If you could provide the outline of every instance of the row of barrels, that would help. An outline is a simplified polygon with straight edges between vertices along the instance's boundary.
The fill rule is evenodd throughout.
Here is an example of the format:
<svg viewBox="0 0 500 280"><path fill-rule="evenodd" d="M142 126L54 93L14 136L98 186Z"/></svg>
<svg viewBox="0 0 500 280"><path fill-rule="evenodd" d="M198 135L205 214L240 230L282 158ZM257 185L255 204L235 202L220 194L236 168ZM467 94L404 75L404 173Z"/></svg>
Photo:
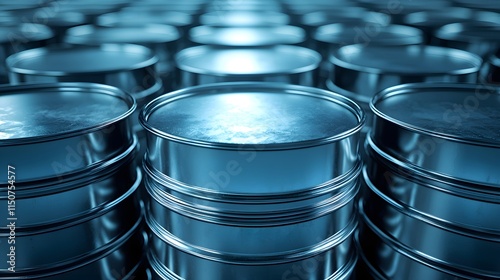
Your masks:
<svg viewBox="0 0 500 280"><path fill-rule="evenodd" d="M187 1L179 3L152 0L132 2L117 0L106 2L51 1L36 7L48 13L47 6L59 11L29 24L0 24L6 36L3 77L12 84L1 89L0 164L16 168L15 197L8 190L11 184L6 180L1 205L5 210L15 200L16 228L2 227L0 247L6 262L14 261L16 272L2 271L0 276L34 279L405 279L479 279L500 277L497 248L499 234L494 215L498 199L499 103L497 81L498 53L498 10L487 1L403 1L395 6L388 1L282 1ZM5 22L14 22L34 9L1 9L6 11ZM8 241L10 235L17 239L13 251ZM2 211L5 222L10 212Z"/></svg>

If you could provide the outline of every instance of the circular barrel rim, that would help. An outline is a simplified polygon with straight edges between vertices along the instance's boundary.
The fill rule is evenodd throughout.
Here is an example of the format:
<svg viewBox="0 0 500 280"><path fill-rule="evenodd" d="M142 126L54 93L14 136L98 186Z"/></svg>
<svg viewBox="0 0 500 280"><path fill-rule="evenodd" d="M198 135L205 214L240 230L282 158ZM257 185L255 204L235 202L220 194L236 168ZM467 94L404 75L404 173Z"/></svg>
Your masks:
<svg viewBox="0 0 500 280"><path fill-rule="evenodd" d="M91 83L84 83L76 82L74 83L58 83L36 84L10 85L0 86L0 94L15 94L15 92L20 91L47 90L68 91L77 92L92 91L96 93L105 94L119 98L125 102L129 108L129 109L119 116L108 120L100 124L97 124L86 128L82 128L65 132L42 136L35 136L22 138L6 139L0 139L0 146L6 146L37 143L68 138L76 136L82 135L99 130L130 117L137 108L137 104L135 98L129 94L115 87L101 84Z"/></svg>
<svg viewBox="0 0 500 280"><path fill-rule="evenodd" d="M414 45L402 45L390 46L384 45L370 46L366 46L362 44L355 44L342 47L335 52L337 53L329 55L329 62L336 66L355 71L365 73L370 73L380 75L414 76L420 76L424 75L429 77L447 75L465 75L478 73L482 65L482 60L478 55L462 50L450 48L434 46ZM389 51L391 48L398 49L420 49L428 54L451 57L454 59L459 59L466 60L474 65L465 68L450 70L452 71L433 72L429 73L427 69L418 69L418 71L406 72L400 72L392 70L388 70L355 64L349 62L339 58L338 53L345 52L349 53L357 50L361 50L364 48L387 48Z"/></svg>
<svg viewBox="0 0 500 280"><path fill-rule="evenodd" d="M176 67L182 71L199 75L205 75L219 77L237 77L260 76L268 75L270 76L291 75L304 73L317 70L322 60L321 55L315 51L304 47L280 44L278 45L274 45L258 47L246 47L236 48L229 46L203 45L187 48L177 53L174 58ZM252 73L231 73L215 72L208 69L204 69L194 66L186 65L183 61L192 57L202 57L214 51L232 51L237 50L260 51L271 51L278 55L289 54L310 58L312 58L316 62L285 71L276 71ZM294 56L290 56L291 59Z"/></svg>
<svg viewBox="0 0 500 280"><path fill-rule="evenodd" d="M411 93L416 90L430 90L437 91L446 89L449 90L460 90L458 91L468 90L471 92L476 92L481 89L485 90L490 93L500 95L500 88L494 86L463 83L415 83L413 84L406 84L390 87L375 94L370 102L370 108L375 115L377 117L394 124L402 128L416 133L438 138L448 140L474 145L500 148L500 140L496 142L475 139L471 139L466 137L460 137L431 130L421 128L417 126L405 123L390 116L379 110L376 106L378 104L386 99L396 95Z"/></svg>
<svg viewBox="0 0 500 280"><path fill-rule="evenodd" d="M332 143L349 137L359 132L364 125L365 121L365 113L357 103L339 94L316 88L296 85L277 83L255 82L228 82L202 85L182 89L160 96L144 106L139 115L139 122L147 132L164 139L184 144L195 146L208 148L236 150L253 150L266 151L291 149L312 147ZM154 127L148 123L148 117L159 107L174 100L208 92L212 92L219 91L224 90L224 94L229 94L236 90L271 91L281 90L291 94L298 94L306 96L312 96L336 103L352 113L358 122L356 126L339 134L327 137L316 139L285 143L269 144L249 144L221 143L190 139L164 132Z"/></svg>
<svg viewBox="0 0 500 280"><path fill-rule="evenodd" d="M246 47L246 46L250 47L271 46L278 44L299 44L306 41L306 33L301 27L290 25L280 25L282 26L260 27L227 27L205 26L199 26L189 29L189 40L195 43L199 44L221 46ZM273 35L286 37L286 42L279 42L278 38L263 40L264 43L255 44L257 43L238 44L228 40L225 42L216 38L222 30L242 30L247 29L258 30L262 33L268 33L269 37ZM207 36L211 37L207 39L202 38Z"/></svg>
<svg viewBox="0 0 500 280"><path fill-rule="evenodd" d="M68 29L64 37L64 41L70 44L77 45L91 45L114 44L135 44L139 45L144 44L159 44L172 43L180 39L181 37L176 27L167 24L150 23L138 26L123 26L103 27L90 24L76 26ZM112 31L125 30L128 29L140 29L145 33L156 34L156 39L150 41L138 42L133 42L134 40L126 42L118 42L108 41L105 39L95 38L94 36L103 30Z"/></svg>
<svg viewBox="0 0 500 280"><path fill-rule="evenodd" d="M73 46L56 46L31 49L20 52L7 57L6 62L8 70L12 73L24 75L36 75L60 77L71 75L72 76L77 76L88 75L89 73L98 74L122 72L127 71L131 71L152 66L158 63L159 61L158 57L148 48L137 44L118 44L109 43L96 46L87 46L83 45ZM48 70L35 70L18 67L16 64L24 60L42 56L53 51L72 51L80 49L90 49L99 50L105 52L114 52L139 54L148 57L147 59L131 65L127 67L123 67L112 69L99 70L80 72L72 72Z"/></svg>

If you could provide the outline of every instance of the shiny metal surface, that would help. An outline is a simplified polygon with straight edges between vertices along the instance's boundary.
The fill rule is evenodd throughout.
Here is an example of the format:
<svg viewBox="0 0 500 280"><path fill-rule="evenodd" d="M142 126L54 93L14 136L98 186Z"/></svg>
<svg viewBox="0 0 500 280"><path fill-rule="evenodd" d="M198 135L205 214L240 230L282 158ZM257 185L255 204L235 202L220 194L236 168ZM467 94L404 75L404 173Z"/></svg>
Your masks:
<svg viewBox="0 0 500 280"><path fill-rule="evenodd" d="M136 195L141 179L139 175L135 183L130 187L128 191L116 199L97 206L83 213L58 221L54 224L32 227L22 227L16 228L16 254L26 257L16 259L16 271L20 274L40 273L50 268L51 272L64 269L69 264L80 265L90 258L94 259L115 245L117 241L133 231L134 233L141 224L142 216L141 206ZM7 227L2 227L0 237L6 241L10 233ZM9 244L5 242L0 243L0 249L9 252ZM8 254L3 254L0 259L5 264L8 260ZM12 272L0 272L3 274Z"/></svg>
<svg viewBox="0 0 500 280"><path fill-rule="evenodd" d="M270 11L217 11L215 12L211 12L201 15L200 20L201 25L211 26L228 27L230 26L235 27L251 27L262 26L264 27L285 25L290 22L289 16L283 13Z"/></svg>
<svg viewBox="0 0 500 280"><path fill-rule="evenodd" d="M55 177L60 180L84 172L88 172L101 164L127 151L134 141L130 128L130 117L136 108L135 102L132 98L116 88L102 85L77 83L56 84L7 86L0 88L0 102L2 106L0 113L2 117L2 130L0 134L0 154L5 155L0 158L0 164L18 166L30 171L17 174L16 179L18 183L26 183ZM2 176L1 182L6 183L7 175L6 170L1 172Z"/></svg>
<svg viewBox="0 0 500 280"><path fill-rule="evenodd" d="M53 38L54 34L47 26L38 24L16 23L11 22L4 26L0 25L0 60L2 61L0 64L0 84L9 84L8 71L6 67L5 60L8 56L20 51L32 48L42 47L46 45L49 40Z"/></svg>
<svg viewBox="0 0 500 280"><path fill-rule="evenodd" d="M99 46L87 46L55 47L32 49L15 54L7 58L7 63L9 70L9 77L12 84L27 83L74 82L91 82L115 86L139 98L157 91L162 85L155 68L158 60L152 51L142 46L126 44L106 44Z"/></svg>
<svg viewBox="0 0 500 280"><path fill-rule="evenodd" d="M135 279L146 279L145 262L145 255L147 240L147 236L141 231L142 223L136 223L132 229L122 236L108 244L101 251L82 259L80 263L69 263L65 266L60 268L49 268L35 272L29 272L25 273L19 272L14 273L10 272L6 273L2 272L2 279L19 279L20 276L23 279L39 279L62 280L73 279L77 280L100 279L112 279L117 280L126 279L130 280Z"/></svg>
<svg viewBox="0 0 500 280"><path fill-rule="evenodd" d="M498 264L500 257L497 253L500 249L500 240L497 234L488 234L460 227L454 224L449 224L444 221L426 216L413 209L404 206L383 195L367 182L363 204L363 215L365 223L369 223L385 235L394 240L396 244L415 255L420 256L425 259L431 259L441 267L454 271L459 271L463 274L476 275L474 278L484 279L488 277L498 278L500 274Z"/></svg>
<svg viewBox="0 0 500 280"><path fill-rule="evenodd" d="M190 200L183 200L169 192L168 186L163 186L146 181L146 187L150 197L148 212L148 223L153 232L166 231L196 248L202 248L222 254L265 255L277 252L305 251L314 246L320 241L327 240L346 231L354 230L357 224L354 200L359 188L357 177L351 177L349 181L343 183L316 200L309 199L287 202L285 194L281 196L284 205L274 205L272 199L263 195L258 199L241 195L237 201L232 202L232 206L225 209L215 208L216 204L208 201L209 205L199 203L194 203ZM245 240L244 245L240 241L243 236ZM279 197L275 195L275 202ZM295 193L296 198L300 195Z"/></svg>
<svg viewBox="0 0 500 280"><path fill-rule="evenodd" d="M192 42L199 44L238 47L254 47L275 45L284 44L302 44L306 39L306 33L302 28L286 25L281 26L271 27L222 27L200 26L191 29L189 33L189 37Z"/></svg>
<svg viewBox="0 0 500 280"><path fill-rule="evenodd" d="M414 170L382 152L376 147L369 136L365 147L371 159L367 163L363 173L366 184L375 189L382 195L409 209L418 212L427 217L439 220L450 225L485 233L500 235L500 223L496 215L500 206L500 194L497 188L463 183L458 181L445 181L427 174L422 174Z"/></svg>
<svg viewBox="0 0 500 280"><path fill-rule="evenodd" d="M342 176L319 185L300 191L255 194L245 193L232 193L215 191L185 184L163 175L157 171L151 169L151 166L145 161L143 168L146 175L144 182L148 184L147 188L152 191L152 196L156 197L161 204L162 197L171 198L175 197L178 201L182 201L190 205L196 205L200 210L217 211L220 215L224 212L239 212L243 211L249 215L261 212L265 210L271 212L282 213L303 207L308 207L312 205L318 205L326 201L345 196L344 192L352 188L352 184L356 184L356 179L360 173L361 169L361 162L358 162L357 166Z"/></svg>
<svg viewBox="0 0 500 280"><path fill-rule="evenodd" d="M66 179L38 181L26 184L21 182L16 185L16 212L20 219L15 223L20 228L32 227L47 227L54 224L59 224L69 220L110 203L126 193L132 185L140 183L141 177L136 167L135 160L137 144L135 141L126 151L116 157L103 163L91 170ZM8 208L7 186L0 188L5 194L0 197L0 207ZM7 220L8 212L0 213L0 218ZM54 207L54 202L57 202L57 207Z"/></svg>
<svg viewBox="0 0 500 280"><path fill-rule="evenodd" d="M375 115L375 119L371 137L376 146L383 152L415 170L425 173L429 173L447 180L459 180L497 188L500 182L500 174L497 169L500 157L498 128L500 116L498 111L500 98L498 88L466 84L418 84L397 86L383 91L375 96L370 106ZM405 140L395 142L394 137ZM443 159L452 159L453 165L448 161Z"/></svg>
<svg viewBox="0 0 500 280"><path fill-rule="evenodd" d="M177 67L180 69L180 85L184 87L221 82L250 81L269 82L279 82L311 86L316 85L317 76L317 72L321 59L320 55L314 51L304 48L296 46L279 45L273 46L256 48L252 47L240 48L209 46L199 46L186 49L178 53L175 59Z"/></svg>
<svg viewBox="0 0 500 280"><path fill-rule="evenodd" d="M352 231L331 239L323 244L319 244L309 251L304 252L298 251L280 255L253 256L245 255L219 255L203 248L195 248L163 231L159 237L156 232L151 235L151 250L147 257L153 267L154 279L191 279L195 280L208 279L284 279L295 277L303 277L307 279L348 279L355 263L357 257L353 250ZM310 265L314 269L307 269Z"/></svg>
<svg viewBox="0 0 500 280"><path fill-rule="evenodd" d="M329 57L329 61L334 66L330 78L333 83L339 87L358 95L358 100L368 103L375 93L389 87L407 83L432 82L462 82L475 83L482 61L478 56L464 51L453 49L429 46L388 46L372 45L364 46L360 44L343 47Z"/></svg>
<svg viewBox="0 0 500 280"><path fill-rule="evenodd" d="M419 280L423 279L436 280L447 279L452 280L481 279L479 275L470 274L466 274L448 267L444 267L430 259L415 254L412 251L400 246L396 240L392 239L379 230L371 223L365 220L361 223L360 230L355 236L356 244L360 249L358 264L361 264L356 270L357 279L370 279L383 280L387 279L402 280Z"/></svg>
<svg viewBox="0 0 500 280"><path fill-rule="evenodd" d="M141 123L148 132L148 162L161 173L186 184L224 192L247 193L261 193L294 191L322 184L352 170L358 161L358 134L364 122L364 114L355 103L339 95L313 88L275 83L226 83L189 88L158 98L144 108L140 116ZM252 174L270 174L261 177Z"/></svg>
<svg viewBox="0 0 500 280"><path fill-rule="evenodd" d="M446 25L437 30L435 35L437 44L441 46L449 47L464 50L474 53L485 59L500 50L500 39L498 36L500 29L500 24L498 21L494 23L475 22L455 23Z"/></svg>

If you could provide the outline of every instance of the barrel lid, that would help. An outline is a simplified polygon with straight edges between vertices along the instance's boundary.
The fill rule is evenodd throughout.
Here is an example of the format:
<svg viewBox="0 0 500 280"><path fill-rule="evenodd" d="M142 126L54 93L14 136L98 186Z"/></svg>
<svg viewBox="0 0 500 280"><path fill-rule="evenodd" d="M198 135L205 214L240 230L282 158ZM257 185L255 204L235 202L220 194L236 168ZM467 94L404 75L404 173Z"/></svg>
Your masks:
<svg viewBox="0 0 500 280"><path fill-rule="evenodd" d="M28 50L12 55L7 58L7 64L11 72L26 74L58 76L62 76L70 74L81 74L110 72L140 69L154 64L158 62L158 58L147 48L141 46L128 44L106 44L99 46L86 46L60 47L40 48Z"/></svg>
<svg viewBox="0 0 500 280"><path fill-rule="evenodd" d="M53 37L53 32L46 25L27 23L12 25L0 26L0 43L5 43L22 42L20 43L39 41L47 40ZM13 45L15 48L15 43Z"/></svg>
<svg viewBox="0 0 500 280"><path fill-rule="evenodd" d="M54 27L71 27L87 23L87 19L84 14L77 12L60 12L53 14L46 13L40 12L40 21L49 26ZM40 9L40 11L44 11Z"/></svg>
<svg viewBox="0 0 500 280"><path fill-rule="evenodd" d="M236 27L247 26L271 26L284 25L288 24L290 20L288 15L279 12L265 11L218 11L214 12L211 12L201 15L200 19L201 25L218 26L232 26Z"/></svg>
<svg viewBox="0 0 500 280"><path fill-rule="evenodd" d="M500 42L500 36L497 35L500 34L500 23L484 22L473 21L473 22L452 23L442 27L436 31L436 37L440 39L447 40L465 42L476 42L481 41L496 42Z"/></svg>
<svg viewBox="0 0 500 280"><path fill-rule="evenodd" d="M334 55L330 56L330 61L334 64L345 68L363 72L391 74L399 75L403 74L410 75L420 75L424 74L428 76L433 75L452 74L456 75L473 73L478 71L482 63L482 59L471 53L460 50L440 47L415 45L409 46L383 46L371 45L365 46L358 44L340 48Z"/></svg>
<svg viewBox="0 0 500 280"><path fill-rule="evenodd" d="M305 41L305 31L301 28L293 26L283 25L285 26L267 27L222 27L200 26L191 29L189 33L191 41L201 44L227 46L265 46L283 44L297 44Z"/></svg>
<svg viewBox="0 0 500 280"><path fill-rule="evenodd" d="M375 96L370 105L373 112L378 116L405 128L422 133L445 138L468 142L493 145L500 148L500 92L498 88L467 84L454 84L437 83L433 84L410 84L397 86L384 90Z"/></svg>
<svg viewBox="0 0 500 280"><path fill-rule="evenodd" d="M139 26L147 24L164 24L179 27L184 27L190 25L192 22L192 16L186 13L173 11L156 11L152 10L150 11L124 11L105 14L98 17L97 22L98 26Z"/></svg>
<svg viewBox="0 0 500 280"><path fill-rule="evenodd" d="M136 107L135 101L129 96L116 88L104 85L85 83L62 83L58 84L7 86L0 86L0 122L1 126L0 135L0 145L19 144L30 142L35 142L68 137L95 130L127 117L132 114Z"/></svg>
<svg viewBox="0 0 500 280"><path fill-rule="evenodd" d="M176 57L176 63L181 70L187 71L193 73L222 76L227 75L257 75L272 74L276 75L301 73L313 70L317 68L321 60L321 56L314 51L302 47L282 45L278 46L255 48L238 48L207 46L199 46L186 49L178 53Z"/></svg>
<svg viewBox="0 0 500 280"><path fill-rule="evenodd" d="M365 23L365 25L360 25L360 27L365 27L367 23L372 23L377 24L383 26L389 24L391 20L390 16L386 14L374 12L369 12L362 8L358 7L344 7L346 8L331 9L312 12L302 15L302 24L311 27L317 27L329 24L340 23L345 23L350 24L361 23L359 24Z"/></svg>
<svg viewBox="0 0 500 280"><path fill-rule="evenodd" d="M334 24L330 24L319 27L313 35L314 39L321 42L346 45L361 43L392 45L406 45L419 44L423 42L423 34L419 29L407 26L399 25L390 25L384 26L380 25L377 29L379 31L373 34L372 31L366 31L358 24L345 24L338 23Z"/></svg>
<svg viewBox="0 0 500 280"><path fill-rule="evenodd" d="M147 24L149 25L135 26L99 27L88 25L74 27L67 30L65 40L68 43L72 44L95 45L99 45L105 43L132 43L137 44L160 43L164 43L176 41L180 38L180 34L175 27L167 25L153 24Z"/></svg>
<svg viewBox="0 0 500 280"><path fill-rule="evenodd" d="M364 122L364 115L361 109L352 101L340 95L314 88L277 83L249 82L237 82L206 85L188 88L158 98L145 106L140 115L140 122L149 132L171 140L193 145L240 149L261 147L265 149L280 149L319 145L345 138L360 130Z"/></svg>

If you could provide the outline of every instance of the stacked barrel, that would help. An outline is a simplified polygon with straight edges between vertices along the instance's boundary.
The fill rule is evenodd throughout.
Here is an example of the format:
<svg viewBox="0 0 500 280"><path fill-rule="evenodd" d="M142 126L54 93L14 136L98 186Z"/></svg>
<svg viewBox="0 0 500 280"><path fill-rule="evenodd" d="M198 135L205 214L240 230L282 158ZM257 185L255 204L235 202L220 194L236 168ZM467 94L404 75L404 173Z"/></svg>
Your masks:
<svg viewBox="0 0 500 280"><path fill-rule="evenodd" d="M352 237L358 225L355 198L359 188L358 176L361 170L361 161L358 155L358 135L364 121L363 113L355 103L339 95L313 88L275 83L244 83L224 83L188 88L162 96L146 106L141 114L141 123L148 132L148 149L143 166L145 173L145 186L150 197L146 214L151 241L148 257L154 279L295 279L345 279L351 276L358 257Z"/></svg>
<svg viewBox="0 0 500 280"><path fill-rule="evenodd" d="M0 272L1 279L21 278L26 279L127 279L135 275L144 275L144 251L147 239L143 232L142 208L136 194L140 185L142 176L135 163L137 141L130 129L131 116L136 108L135 100L116 88L97 84L60 83L58 84L7 86L0 89L2 124L0 147L2 170L1 218L5 222L0 231L1 262L8 267Z"/></svg>
<svg viewBox="0 0 500 280"><path fill-rule="evenodd" d="M366 148L369 158L363 171L363 177L366 185L365 194L360 205L363 223L358 239L364 266L361 278L390 279L486 279L499 277L500 224L496 215L500 200L498 185L500 181L498 170L500 145L498 129L500 116L499 106L500 92L498 88L459 84L437 84L424 84L402 85L384 90L375 97L371 105L375 115L374 127L366 142Z"/></svg>

